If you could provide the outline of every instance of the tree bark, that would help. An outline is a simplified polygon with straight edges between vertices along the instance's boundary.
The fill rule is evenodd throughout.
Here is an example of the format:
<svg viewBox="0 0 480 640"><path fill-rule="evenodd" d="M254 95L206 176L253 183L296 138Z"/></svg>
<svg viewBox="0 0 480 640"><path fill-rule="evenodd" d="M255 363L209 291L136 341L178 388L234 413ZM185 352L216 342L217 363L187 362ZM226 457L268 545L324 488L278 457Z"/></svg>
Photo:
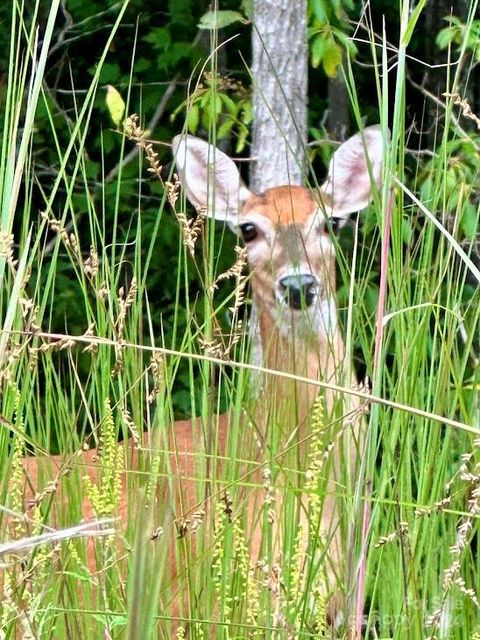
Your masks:
<svg viewBox="0 0 480 640"><path fill-rule="evenodd" d="M252 72L254 85L253 98L252 165L250 174L250 186L253 191L262 191L270 187L285 184L301 184L305 177L307 130L307 74L308 56L306 27L307 19L307 0L255 0L254 12Z"/></svg>
<svg viewBox="0 0 480 640"><path fill-rule="evenodd" d="M328 102L327 129L330 139L338 141L342 141L346 139L350 121L349 112L349 99L346 85L340 70L335 77L328 80Z"/></svg>

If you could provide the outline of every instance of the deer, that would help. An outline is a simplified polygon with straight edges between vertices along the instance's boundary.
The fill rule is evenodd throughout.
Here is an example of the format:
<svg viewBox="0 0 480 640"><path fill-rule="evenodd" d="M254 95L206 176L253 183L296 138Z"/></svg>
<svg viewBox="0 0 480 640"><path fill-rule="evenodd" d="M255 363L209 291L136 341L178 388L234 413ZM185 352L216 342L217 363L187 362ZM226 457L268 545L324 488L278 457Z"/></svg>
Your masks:
<svg viewBox="0 0 480 640"><path fill-rule="evenodd" d="M324 562L329 601L327 615L332 626L339 626L347 605L342 584L345 578L347 552L341 527L345 466L355 478L364 444L364 430L360 401L353 395L339 393L338 386L354 388L355 382L339 324L335 285L335 246L331 236L331 220L344 222L351 214L366 209L381 182L384 141L380 126L369 126L347 140L333 154L324 183L313 190L299 185L284 185L271 188L262 193L252 193L243 182L236 164L229 156L202 139L186 134L175 136L172 146L178 177L188 200L198 212L226 225L241 238L246 250L252 301L250 328L255 363L279 375L264 373L253 394L246 422L255 428L255 444L245 456L258 465L256 479L262 485L262 462L268 457L277 464L278 486L282 492L282 465L294 466L299 478L294 494L298 497L300 520L308 518L305 478L309 459L310 415L319 397L319 387L308 382L322 381L326 386L321 399L326 417L323 438L327 462L322 469L326 474L320 528L325 545ZM193 432L201 418L179 421L171 425L168 447L171 460L170 472L175 475L173 493L181 493L181 508L177 494L170 497L178 512L193 513L198 501L191 478L195 475L192 459L196 452ZM25 497L31 497L40 491L39 480L61 468L63 457L26 457L23 462L25 473ZM244 491L241 497L247 520L252 522L249 554L254 565L262 555L262 536L258 532L258 512L262 499L261 490ZM224 464L231 421L229 413L214 417L215 448L219 465ZM144 434L140 451L130 439L118 444L126 451L130 469L139 468L142 448L148 452L152 445L153 434ZM98 472L98 450L92 449L80 453L75 460L93 480ZM132 516L132 505L128 505L125 473L117 513L124 526ZM279 531L274 537L281 546L280 515L282 496L277 496L272 517ZM82 507L83 518L93 517L94 510L86 497ZM244 430L246 440L250 438L247 426Z"/></svg>

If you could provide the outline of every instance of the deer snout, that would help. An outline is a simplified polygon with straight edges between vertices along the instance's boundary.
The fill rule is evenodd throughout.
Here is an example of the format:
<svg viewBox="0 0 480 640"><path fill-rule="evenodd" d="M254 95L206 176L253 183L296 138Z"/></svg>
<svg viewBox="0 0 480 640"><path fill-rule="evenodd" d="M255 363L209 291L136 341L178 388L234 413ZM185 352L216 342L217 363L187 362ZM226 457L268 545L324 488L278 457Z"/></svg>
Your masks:
<svg viewBox="0 0 480 640"><path fill-rule="evenodd" d="M318 280L314 275L305 273L289 275L283 277L278 280L278 291L280 299L293 309L298 310L310 307L314 302L318 293L319 284Z"/></svg>

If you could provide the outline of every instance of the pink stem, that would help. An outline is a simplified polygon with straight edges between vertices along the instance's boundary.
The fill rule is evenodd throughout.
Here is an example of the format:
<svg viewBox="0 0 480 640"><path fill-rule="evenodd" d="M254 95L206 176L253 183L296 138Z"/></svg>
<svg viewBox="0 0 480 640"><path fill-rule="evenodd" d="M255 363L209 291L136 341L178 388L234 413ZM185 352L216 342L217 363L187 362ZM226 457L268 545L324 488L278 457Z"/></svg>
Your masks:
<svg viewBox="0 0 480 640"><path fill-rule="evenodd" d="M382 241L380 271L379 298L378 299L376 328L373 376L374 382L379 374L378 370L384 331L383 321L385 310L385 304L387 288L387 274L388 260L390 241L391 225L393 201L393 192L389 194L385 215L385 226Z"/></svg>

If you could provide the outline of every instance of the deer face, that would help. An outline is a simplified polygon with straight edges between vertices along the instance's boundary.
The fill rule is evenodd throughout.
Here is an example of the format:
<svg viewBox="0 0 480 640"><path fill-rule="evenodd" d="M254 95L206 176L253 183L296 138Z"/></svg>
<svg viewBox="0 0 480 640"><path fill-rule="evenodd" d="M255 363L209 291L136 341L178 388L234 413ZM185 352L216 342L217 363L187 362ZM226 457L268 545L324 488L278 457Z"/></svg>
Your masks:
<svg viewBox="0 0 480 640"><path fill-rule="evenodd" d="M311 193L300 186L286 186L270 189L261 195L252 195L242 206L236 227L246 246L249 266L251 271L252 289L256 305L268 310L280 328L287 332L291 329L292 322L299 324L300 316L318 332L321 323L327 332L336 326L335 306L331 303L334 286L334 248L326 228L324 215Z"/></svg>
<svg viewBox="0 0 480 640"><path fill-rule="evenodd" d="M252 277L262 284L262 299L283 304L296 311L310 307L324 293L333 253L333 247L325 228L324 219L318 205L310 193L302 187L294 186L272 188L260 196L253 196L246 201L241 210L237 226L247 248L248 261L252 272Z"/></svg>

